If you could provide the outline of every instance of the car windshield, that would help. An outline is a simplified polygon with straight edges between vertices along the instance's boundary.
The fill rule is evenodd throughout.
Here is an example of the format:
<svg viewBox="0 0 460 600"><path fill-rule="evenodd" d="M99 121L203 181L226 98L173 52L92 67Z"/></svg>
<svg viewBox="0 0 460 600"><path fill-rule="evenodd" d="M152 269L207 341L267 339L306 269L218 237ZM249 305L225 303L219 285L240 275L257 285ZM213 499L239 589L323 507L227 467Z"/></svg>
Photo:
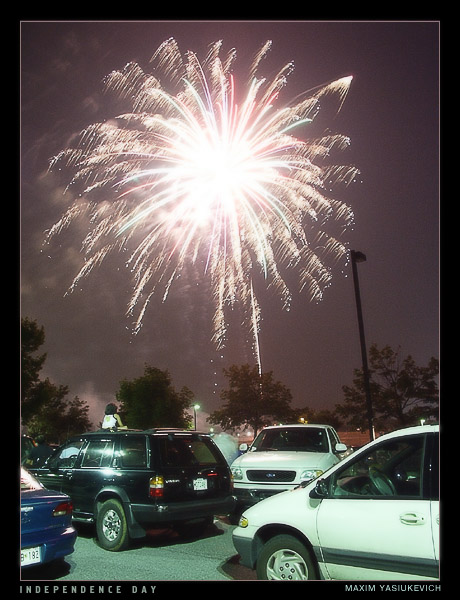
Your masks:
<svg viewBox="0 0 460 600"><path fill-rule="evenodd" d="M324 453L329 451L327 436L326 430L321 428L308 428L297 427L293 428L265 429L257 437L252 446L250 451L269 451L273 450L280 451L296 451Z"/></svg>
<svg viewBox="0 0 460 600"><path fill-rule="evenodd" d="M43 488L43 487L28 471L23 468L21 468L20 478L21 492L26 491L30 491L39 490Z"/></svg>

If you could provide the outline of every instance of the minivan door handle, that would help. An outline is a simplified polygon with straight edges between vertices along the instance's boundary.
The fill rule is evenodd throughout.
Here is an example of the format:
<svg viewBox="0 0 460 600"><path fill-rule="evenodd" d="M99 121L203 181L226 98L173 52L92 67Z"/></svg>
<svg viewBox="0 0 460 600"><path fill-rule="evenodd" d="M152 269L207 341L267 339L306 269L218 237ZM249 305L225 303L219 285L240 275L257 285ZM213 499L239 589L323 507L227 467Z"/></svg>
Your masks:
<svg viewBox="0 0 460 600"><path fill-rule="evenodd" d="M71 479L73 475L73 471L72 470L68 470L64 472L64 477L69 480Z"/></svg>
<svg viewBox="0 0 460 600"><path fill-rule="evenodd" d="M400 515L400 519L401 523L408 525L421 525L425 524L425 516L421 514L414 512L409 512Z"/></svg>

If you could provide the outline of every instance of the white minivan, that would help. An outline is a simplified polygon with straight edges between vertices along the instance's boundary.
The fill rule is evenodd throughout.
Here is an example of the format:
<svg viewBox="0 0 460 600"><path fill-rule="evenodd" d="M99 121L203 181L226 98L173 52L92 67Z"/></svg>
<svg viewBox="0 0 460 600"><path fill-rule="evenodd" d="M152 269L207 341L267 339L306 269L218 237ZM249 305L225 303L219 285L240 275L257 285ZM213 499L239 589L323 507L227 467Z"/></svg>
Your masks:
<svg viewBox="0 0 460 600"><path fill-rule="evenodd" d="M404 429L382 436L358 450L333 467L321 478L262 501L245 511L233 533L233 542L243 565L256 570L258 579L283 580L333 579L340 580L439 579L439 425L429 425Z"/></svg>

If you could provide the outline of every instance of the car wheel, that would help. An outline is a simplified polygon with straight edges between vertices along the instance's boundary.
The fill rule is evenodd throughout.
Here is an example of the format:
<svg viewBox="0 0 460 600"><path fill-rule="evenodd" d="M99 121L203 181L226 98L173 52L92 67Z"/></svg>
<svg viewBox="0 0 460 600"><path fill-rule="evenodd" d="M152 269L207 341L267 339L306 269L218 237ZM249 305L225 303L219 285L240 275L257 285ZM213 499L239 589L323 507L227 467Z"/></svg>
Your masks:
<svg viewBox="0 0 460 600"><path fill-rule="evenodd" d="M302 542L292 536L283 534L274 537L265 544L261 552L257 561L256 570L258 579L263 580L278 580L282 581L299 580L311 580L317 578L315 565L311 557L310 552Z"/></svg>
<svg viewBox="0 0 460 600"><path fill-rule="evenodd" d="M112 551L119 551L127 548L129 544L129 538L127 522L124 510L121 503L117 500L111 499L103 503L98 512L96 524L97 537L100 544L104 549Z"/></svg>

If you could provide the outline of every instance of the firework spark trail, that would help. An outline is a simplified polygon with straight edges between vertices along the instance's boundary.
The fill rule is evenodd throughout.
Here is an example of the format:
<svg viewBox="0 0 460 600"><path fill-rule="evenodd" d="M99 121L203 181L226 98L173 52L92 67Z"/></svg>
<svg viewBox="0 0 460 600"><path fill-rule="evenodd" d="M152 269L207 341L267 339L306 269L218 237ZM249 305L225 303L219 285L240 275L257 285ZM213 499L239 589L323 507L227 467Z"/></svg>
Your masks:
<svg viewBox="0 0 460 600"><path fill-rule="evenodd" d="M254 335L254 350L260 367L259 329L260 311L254 288L253 274L259 270L280 295L286 308L292 297L279 268L298 268L300 290L306 289L312 299L319 300L332 275L324 261L328 253L336 258L346 254L345 244L325 233L321 225L331 217L342 222L345 229L354 220L350 207L326 194L326 182L342 181L348 184L359 172L353 167L322 165L334 148L341 149L350 142L344 135L330 135L306 142L292 134L313 120L319 109L319 99L332 93L338 96L340 109L351 82L351 76L320 87L292 106L273 108L293 66L290 62L271 81L258 76L258 68L272 45L267 41L252 63L246 95L238 105L236 85L231 71L237 54L234 49L221 58L222 42L212 44L203 63L190 51L183 58L174 39L168 39L152 55L153 74L145 73L138 64L130 63L122 70L113 72L105 79L106 90L131 107L113 120L88 126L80 135L78 146L64 150L51 161L51 168L71 168L74 173L69 186L81 190L74 203L49 232L49 238L61 232L75 218L86 211L92 227L82 246L86 261L72 283L71 290L100 263L109 252L134 246L127 264L133 274L133 293L128 306L128 314L137 316L133 331L138 332L152 294L161 286L164 301L187 263L204 262L203 274L209 277L216 305L213 338L219 348L226 340L226 307L242 306L245 324ZM305 225L317 226L317 235L310 240ZM166 90L157 73L163 74L170 90Z"/></svg>

